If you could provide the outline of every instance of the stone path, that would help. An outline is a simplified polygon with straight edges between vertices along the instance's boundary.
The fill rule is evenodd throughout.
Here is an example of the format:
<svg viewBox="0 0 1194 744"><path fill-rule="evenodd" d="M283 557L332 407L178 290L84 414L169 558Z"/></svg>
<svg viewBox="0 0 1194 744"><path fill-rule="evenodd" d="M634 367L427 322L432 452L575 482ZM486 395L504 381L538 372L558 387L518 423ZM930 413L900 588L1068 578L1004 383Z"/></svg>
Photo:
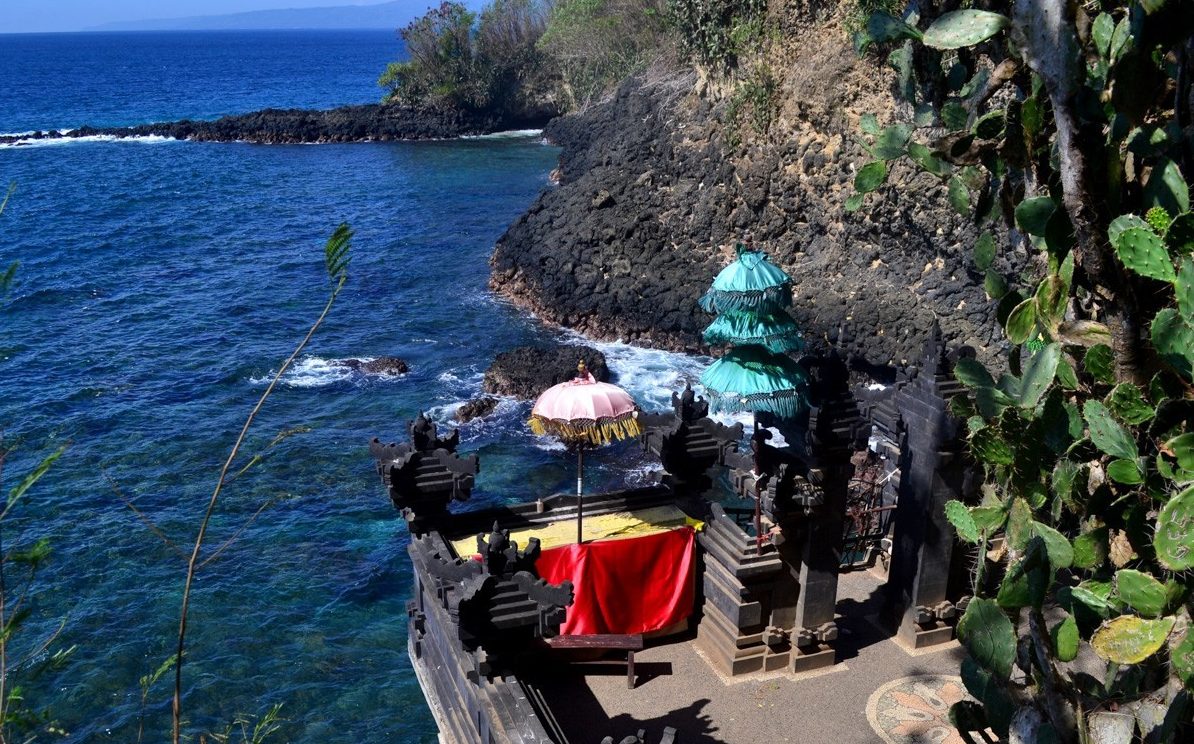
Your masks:
<svg viewBox="0 0 1194 744"><path fill-rule="evenodd" d="M730 679L719 676L688 640L651 646L636 655L637 685L628 691L621 665L569 667L567 674L542 682L542 690L572 744L596 744L607 734L618 740L646 728L649 742L655 742L666 725L678 729L681 744L723 742L738 744L782 742L851 744L868 742L958 744L962 741L948 724L948 707L965 693L957 676L962 653L956 642L931 650L908 653L875 624L879 601L876 578L864 573L842 575L838 607L839 623L838 663L833 667L799 677L774 673Z"/></svg>

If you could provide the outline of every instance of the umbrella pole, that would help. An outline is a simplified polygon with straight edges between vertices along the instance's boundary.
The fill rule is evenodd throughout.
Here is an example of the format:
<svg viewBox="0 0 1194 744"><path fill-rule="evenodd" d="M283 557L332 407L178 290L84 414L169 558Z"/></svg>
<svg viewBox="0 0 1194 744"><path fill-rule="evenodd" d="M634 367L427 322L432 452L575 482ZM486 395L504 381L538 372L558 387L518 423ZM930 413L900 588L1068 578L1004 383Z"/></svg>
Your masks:
<svg viewBox="0 0 1194 744"><path fill-rule="evenodd" d="M756 532L756 554L761 555L763 542L761 512L761 494L757 487L758 480L762 475L761 471L756 474L756 486L754 510L754 520ZM758 418L757 411L753 413L753 424L752 437L758 430ZM758 456L756 453L756 468L758 468ZM758 442L761 451L762 442Z"/></svg>
<svg viewBox="0 0 1194 744"><path fill-rule="evenodd" d="M577 544L583 544L583 498L582 494L583 474L583 446L578 448L577 492Z"/></svg>

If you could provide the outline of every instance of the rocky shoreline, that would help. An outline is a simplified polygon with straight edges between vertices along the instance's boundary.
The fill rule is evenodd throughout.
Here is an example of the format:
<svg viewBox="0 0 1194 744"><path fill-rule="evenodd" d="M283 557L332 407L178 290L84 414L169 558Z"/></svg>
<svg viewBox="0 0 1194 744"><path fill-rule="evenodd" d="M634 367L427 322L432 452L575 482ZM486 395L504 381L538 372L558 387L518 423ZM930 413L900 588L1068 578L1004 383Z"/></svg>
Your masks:
<svg viewBox="0 0 1194 744"><path fill-rule="evenodd" d="M968 345L987 358L1003 344L992 302L970 255L980 230L950 206L943 182L904 160L891 162L888 182L855 213L843 210L857 169L871 158L862 146L857 122L863 113L894 109L892 73L856 56L842 35L804 36L777 100L777 118L764 137L740 127L741 145L727 144L726 99L694 73L677 73L669 79L627 81L611 99L547 124L544 137L561 147L558 187L550 188L500 237L491 260L490 288L544 319L601 340L618 340L676 351L705 351L699 334L708 321L696 301L732 256L734 243L749 233L796 280L793 314L815 354L835 346L859 369L877 373L919 358L926 337L937 322L950 345ZM1006 274L1022 270L1029 256L1000 255L997 267ZM917 200L900 198L915 191Z"/></svg>
<svg viewBox="0 0 1194 744"><path fill-rule="evenodd" d="M295 109L267 109L250 113L226 116L213 121L184 120L146 124L128 127L102 127L82 126L76 129L40 131L30 133L0 135L0 144L22 144L35 141L103 136L122 138L158 136L181 140L212 142L243 142L263 144L301 144L443 139L543 126L550 117L550 113L513 115L505 112L477 112L448 108L423 108L386 104L362 104L323 110Z"/></svg>

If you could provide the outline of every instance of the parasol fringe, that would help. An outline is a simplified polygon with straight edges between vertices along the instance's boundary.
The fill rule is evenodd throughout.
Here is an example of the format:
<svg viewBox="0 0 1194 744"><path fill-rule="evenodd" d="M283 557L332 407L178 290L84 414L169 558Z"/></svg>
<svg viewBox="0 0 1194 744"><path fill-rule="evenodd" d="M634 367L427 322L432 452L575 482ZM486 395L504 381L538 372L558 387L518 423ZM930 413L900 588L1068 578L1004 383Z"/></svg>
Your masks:
<svg viewBox="0 0 1194 744"><path fill-rule="evenodd" d="M803 389L786 390L778 392L744 396L733 394L721 394L708 388L711 413L723 412L730 413L751 411L756 412L769 412L785 419L795 418L804 407L805 395Z"/></svg>
<svg viewBox="0 0 1194 744"><path fill-rule="evenodd" d="M700 305L706 312L718 314L726 312L781 310L791 304L792 283L788 282L761 290L729 291L709 289L698 301Z"/></svg>
<svg viewBox="0 0 1194 744"><path fill-rule="evenodd" d="M740 345L753 344L760 345L772 352L779 354L802 351L805 347L805 342L799 332L752 337L746 339L733 337L732 335L715 332L711 334L707 328L703 340L710 345L721 344Z"/></svg>
<svg viewBox="0 0 1194 744"><path fill-rule="evenodd" d="M595 420L575 420L565 421L545 418L534 413L527 422L532 432L539 436L552 435L570 443L585 442L595 446L608 444L615 440L621 440L638 436L643 432L636 418L637 412L629 412L618 417Z"/></svg>

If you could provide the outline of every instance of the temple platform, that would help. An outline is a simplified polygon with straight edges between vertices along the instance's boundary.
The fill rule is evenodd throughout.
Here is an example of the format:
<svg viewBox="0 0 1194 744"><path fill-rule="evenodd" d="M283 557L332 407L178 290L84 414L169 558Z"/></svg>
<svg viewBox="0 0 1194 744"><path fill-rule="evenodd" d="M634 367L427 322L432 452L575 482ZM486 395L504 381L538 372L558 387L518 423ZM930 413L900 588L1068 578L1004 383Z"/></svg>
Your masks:
<svg viewBox="0 0 1194 744"><path fill-rule="evenodd" d="M921 651L908 651L879 626L881 580L864 571L841 575L836 620L840 632L835 666L798 675L778 671L728 678L716 672L695 647L692 635L648 641L647 648L636 654L636 685L627 690L624 665L554 665L529 681L545 699L570 744L595 744L604 735L615 735L615 741L644 729L656 737L667 725L676 729L683 744L714 742L799 742L803 744L888 742L894 744L963 741L948 722L948 709L962 691L957 675L963 653L956 642Z"/></svg>

